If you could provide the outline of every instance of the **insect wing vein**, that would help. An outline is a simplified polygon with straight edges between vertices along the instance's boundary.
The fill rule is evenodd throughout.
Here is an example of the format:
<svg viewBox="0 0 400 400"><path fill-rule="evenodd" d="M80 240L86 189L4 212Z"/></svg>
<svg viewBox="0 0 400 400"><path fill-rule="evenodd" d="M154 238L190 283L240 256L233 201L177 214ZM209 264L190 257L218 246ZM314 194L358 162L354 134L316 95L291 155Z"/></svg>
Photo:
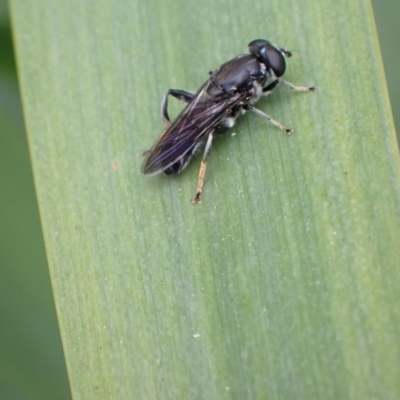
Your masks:
<svg viewBox="0 0 400 400"><path fill-rule="evenodd" d="M170 126L163 132L150 151L142 167L142 172L149 175L158 173L163 171L178 161L197 144L203 140L205 136L210 130L215 129L228 113L231 108L238 104L243 100L243 96L240 92L229 97L221 96L218 98L211 98L206 92L207 85L206 85L187 106Z"/></svg>

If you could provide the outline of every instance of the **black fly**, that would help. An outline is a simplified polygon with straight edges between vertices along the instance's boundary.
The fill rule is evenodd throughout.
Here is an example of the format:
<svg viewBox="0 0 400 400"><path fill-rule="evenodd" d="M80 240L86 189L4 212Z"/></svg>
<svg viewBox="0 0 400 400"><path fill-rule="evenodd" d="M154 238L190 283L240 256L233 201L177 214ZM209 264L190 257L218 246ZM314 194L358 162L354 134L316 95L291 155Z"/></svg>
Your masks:
<svg viewBox="0 0 400 400"><path fill-rule="evenodd" d="M288 134L294 132L263 112L250 105L255 102L262 96L269 95L280 82L296 91L314 91L316 87L299 87L280 79L286 68L285 57L291 57L291 52L283 48L278 47L265 40L258 39L252 41L249 45L249 53L240 55L225 63L218 69L210 73L210 77L195 94L181 90L169 89L165 94L162 105L162 115L166 128L150 150L144 153L145 159L142 168L142 172L147 175L153 175L162 172L168 174L178 174L187 166L192 156L201 145L205 143L203 156L200 167L196 194L191 202L200 204L208 155L210 151L214 134L223 129L233 127L237 117L246 111L251 111L268 120L274 125ZM188 104L172 123L167 111L169 94Z"/></svg>

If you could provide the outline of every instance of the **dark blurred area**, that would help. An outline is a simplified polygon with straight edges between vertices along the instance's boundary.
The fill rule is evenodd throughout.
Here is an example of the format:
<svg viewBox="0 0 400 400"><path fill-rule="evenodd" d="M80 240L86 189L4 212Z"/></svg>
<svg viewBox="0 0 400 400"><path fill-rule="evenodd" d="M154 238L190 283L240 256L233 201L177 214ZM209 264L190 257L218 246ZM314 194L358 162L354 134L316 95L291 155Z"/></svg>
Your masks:
<svg viewBox="0 0 400 400"><path fill-rule="evenodd" d="M0 206L0 400L18 400L71 399L71 397L49 276L36 198L19 93L8 11L6 1L0 0Z"/></svg>
<svg viewBox="0 0 400 400"><path fill-rule="evenodd" d="M396 129L398 144L400 141L400 81L399 77L400 65L400 48L399 44L400 34L400 25L399 21L400 11L400 0L373 0L372 2L379 39L380 47L384 64L385 74L391 102L392 111Z"/></svg>
<svg viewBox="0 0 400 400"><path fill-rule="evenodd" d="M0 0L0 201L0 386L0 399L4 400L67 399L71 398L53 300L36 199L20 100L7 4L5 0ZM397 75L400 68L400 53L398 43L400 35L400 27L397 20L400 13L400 1L396 0L379 1L374 0L373 4L393 112L396 126L400 129L400 80Z"/></svg>

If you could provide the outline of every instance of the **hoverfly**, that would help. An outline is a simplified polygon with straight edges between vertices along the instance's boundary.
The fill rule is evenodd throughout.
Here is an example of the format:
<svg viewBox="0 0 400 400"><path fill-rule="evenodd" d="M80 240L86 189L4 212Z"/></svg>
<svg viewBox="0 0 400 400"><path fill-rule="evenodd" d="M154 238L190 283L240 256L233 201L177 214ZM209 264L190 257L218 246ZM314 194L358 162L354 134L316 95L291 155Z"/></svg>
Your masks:
<svg viewBox="0 0 400 400"><path fill-rule="evenodd" d="M287 134L291 134L293 130L286 127L265 113L252 106L261 96L269 95L281 82L292 90L305 92L314 91L316 87L299 87L281 79L286 69L285 57L291 57L292 53L284 48L275 46L267 40L257 39L249 43L249 52L238 56L225 63L218 69L210 73L210 77L195 94L180 90L170 89L166 92L162 104L162 117L166 127L151 149L143 153L145 158L141 171L148 176L163 172L167 174L179 174L187 165L200 146L204 145L204 151L200 166L196 193L191 202L200 204L208 156L211 148L214 135L224 129L233 127L237 117L246 111L251 111L269 121ZM168 99L170 95L186 103L185 107L172 123L169 117L168 110Z"/></svg>

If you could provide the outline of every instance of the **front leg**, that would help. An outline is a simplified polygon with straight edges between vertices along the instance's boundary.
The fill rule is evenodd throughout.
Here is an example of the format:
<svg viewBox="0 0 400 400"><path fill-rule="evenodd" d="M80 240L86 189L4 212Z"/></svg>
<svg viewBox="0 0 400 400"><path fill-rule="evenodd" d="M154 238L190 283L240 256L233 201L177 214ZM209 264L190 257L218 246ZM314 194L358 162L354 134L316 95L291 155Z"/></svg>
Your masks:
<svg viewBox="0 0 400 400"><path fill-rule="evenodd" d="M316 91L316 87L315 86L309 87L296 86L292 84L291 83L279 78L280 79L276 79L271 83L263 88L263 94L265 95L269 95L275 88L279 83L281 83L290 88L291 90L305 92Z"/></svg>
<svg viewBox="0 0 400 400"><path fill-rule="evenodd" d="M168 96L171 95L178 99L179 100L184 102L187 103L191 101L194 97L196 95L182 90L170 89L165 93L162 103L162 119L168 128L171 124L167 109L168 107Z"/></svg>
<svg viewBox="0 0 400 400"><path fill-rule="evenodd" d="M317 90L315 86L310 87L296 86L291 83L286 81L282 79L279 79L280 82L294 91L306 92L315 91Z"/></svg>

